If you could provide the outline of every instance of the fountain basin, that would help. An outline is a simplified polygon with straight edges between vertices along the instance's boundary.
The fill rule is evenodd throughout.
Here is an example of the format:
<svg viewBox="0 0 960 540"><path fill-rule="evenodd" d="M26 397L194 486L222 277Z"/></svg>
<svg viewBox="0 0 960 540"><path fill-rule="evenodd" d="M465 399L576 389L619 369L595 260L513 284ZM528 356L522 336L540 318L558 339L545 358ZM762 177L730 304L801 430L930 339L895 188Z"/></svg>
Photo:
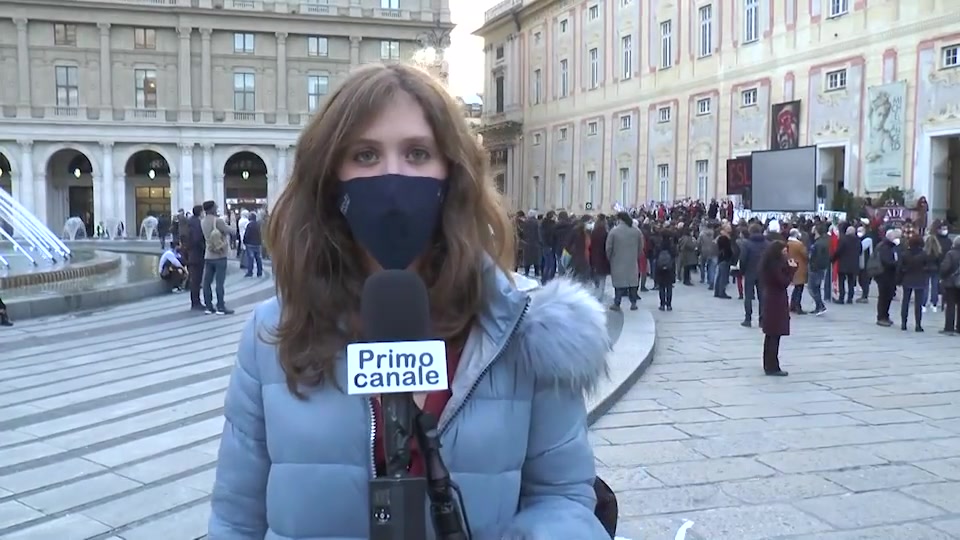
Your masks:
<svg viewBox="0 0 960 540"><path fill-rule="evenodd" d="M75 252L69 261L61 263L44 264L34 265L21 256L13 252L12 246L0 244L0 253L5 253L11 267L0 270L0 289L7 290L71 280L100 275L116 270L121 264L121 257L114 253L96 250Z"/></svg>

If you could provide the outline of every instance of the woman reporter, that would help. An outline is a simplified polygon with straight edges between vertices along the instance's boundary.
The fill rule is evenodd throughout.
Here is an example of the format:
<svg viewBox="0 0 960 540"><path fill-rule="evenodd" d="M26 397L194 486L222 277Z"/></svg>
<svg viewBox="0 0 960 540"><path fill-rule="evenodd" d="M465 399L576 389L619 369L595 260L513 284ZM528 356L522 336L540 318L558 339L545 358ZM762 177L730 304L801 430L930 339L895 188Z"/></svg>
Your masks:
<svg viewBox="0 0 960 540"><path fill-rule="evenodd" d="M346 394L344 348L363 334L359 314L360 295L366 277L382 268L410 268L428 285L435 336L446 341L450 391L414 396L418 405L439 417L443 459L461 489L474 539L610 538L594 515L594 459L587 439L584 395L606 372L605 356L609 348L604 311L588 291L566 280L554 280L531 296L516 289L507 270L513 268L514 231L486 169L487 159L450 96L424 72L404 65L369 65L351 74L299 138L291 181L276 204L267 243L271 249L279 296L258 307L244 330L226 399L226 419L212 501L209 540L266 538L308 539L368 539L368 480L383 467L383 456L371 456L371 441L379 437L378 399ZM411 475L422 473L422 463L414 459Z"/></svg>

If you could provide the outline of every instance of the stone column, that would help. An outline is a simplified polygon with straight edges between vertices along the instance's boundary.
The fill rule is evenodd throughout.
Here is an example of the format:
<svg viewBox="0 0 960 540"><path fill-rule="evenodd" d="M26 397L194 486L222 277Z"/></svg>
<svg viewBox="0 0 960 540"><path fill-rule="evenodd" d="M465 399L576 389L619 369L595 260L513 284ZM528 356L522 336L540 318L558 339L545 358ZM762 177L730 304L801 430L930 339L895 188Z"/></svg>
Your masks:
<svg viewBox="0 0 960 540"><path fill-rule="evenodd" d="M275 169L276 173L272 176L273 182L268 184L268 208L272 209L277 199L289 181L287 168L289 147L286 145L277 145L277 161Z"/></svg>
<svg viewBox="0 0 960 540"><path fill-rule="evenodd" d="M195 182L193 161L194 143L184 143L179 145L181 151L180 174L180 182L179 205L175 208L171 208L174 212L182 208L188 211L194 205L201 201L196 201L195 190Z"/></svg>
<svg viewBox="0 0 960 540"><path fill-rule="evenodd" d="M123 173L119 174L115 174L113 180L113 193L115 208L115 217L121 221L124 227L124 231L123 236L136 238L139 233L139 223L131 223L127 214L127 191L126 178Z"/></svg>
<svg viewBox="0 0 960 540"><path fill-rule="evenodd" d="M182 206L181 199L181 195L183 182L179 172L175 172L171 171L169 178L170 188L170 200L171 216L174 211Z"/></svg>
<svg viewBox="0 0 960 540"><path fill-rule="evenodd" d="M17 172L17 180L13 181L14 196L30 212L35 213L35 209L37 205L34 195L34 182L32 146L33 142L30 140L18 140L21 149L20 168Z"/></svg>
<svg viewBox="0 0 960 540"><path fill-rule="evenodd" d="M58 234L62 231L63 223L55 226L48 221L48 210L49 204L47 196L48 190L48 185L45 171L35 175L34 188L34 203L32 211L39 221Z"/></svg>
<svg viewBox="0 0 960 540"><path fill-rule="evenodd" d="M206 143L202 145L203 154L202 159L203 195L204 200L216 200L214 187L213 166L213 152L214 144Z"/></svg>
<svg viewBox="0 0 960 540"><path fill-rule="evenodd" d="M211 54L211 43L212 29L208 28L200 28L201 40L201 96L202 94L201 106L202 116L204 116L204 121L212 121L212 77Z"/></svg>
<svg viewBox="0 0 960 540"><path fill-rule="evenodd" d="M350 36L350 61L351 67L357 67L360 63L360 44L363 38L359 36Z"/></svg>
<svg viewBox="0 0 960 540"><path fill-rule="evenodd" d="M178 68L180 121L192 122L191 74L191 42L192 28L188 27L179 27L177 30L180 38L179 47Z"/></svg>
<svg viewBox="0 0 960 540"><path fill-rule="evenodd" d="M288 80L286 42L287 36L287 32L276 32L277 46L276 73L276 107L277 121L282 124L288 123L289 119L287 102L288 98L287 86Z"/></svg>
<svg viewBox="0 0 960 540"><path fill-rule="evenodd" d="M115 144L111 141L101 141L100 143L102 154L102 172L99 184L101 189L100 193L94 193L95 206L99 205L99 211L95 210L96 221L105 223L107 219L118 217L116 214L115 201L116 197L113 195L114 187L110 184L114 181L113 146ZM97 188L96 181L93 187Z"/></svg>
<svg viewBox="0 0 960 540"><path fill-rule="evenodd" d="M28 20L24 18L18 18L14 20L17 30L17 67L18 89L18 116L23 117L29 117L31 104L31 74L29 52L28 27Z"/></svg>
<svg viewBox="0 0 960 540"><path fill-rule="evenodd" d="M101 95L100 97L101 117L112 121L112 71L111 48L111 24L106 22L102 22L97 24L100 31L100 76Z"/></svg>

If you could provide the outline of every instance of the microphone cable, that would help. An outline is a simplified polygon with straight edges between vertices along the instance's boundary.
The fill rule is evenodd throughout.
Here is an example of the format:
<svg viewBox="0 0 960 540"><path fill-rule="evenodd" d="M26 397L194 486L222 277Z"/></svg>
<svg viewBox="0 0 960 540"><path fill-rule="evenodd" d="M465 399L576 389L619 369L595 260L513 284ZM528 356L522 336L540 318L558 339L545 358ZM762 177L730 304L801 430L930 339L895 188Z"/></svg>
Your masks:
<svg viewBox="0 0 960 540"><path fill-rule="evenodd" d="M440 441L436 420L433 415L421 412L416 418L419 443L423 455L428 487L431 515L438 540L472 540L472 533L466 513L462 492L457 484L453 481L440 453Z"/></svg>

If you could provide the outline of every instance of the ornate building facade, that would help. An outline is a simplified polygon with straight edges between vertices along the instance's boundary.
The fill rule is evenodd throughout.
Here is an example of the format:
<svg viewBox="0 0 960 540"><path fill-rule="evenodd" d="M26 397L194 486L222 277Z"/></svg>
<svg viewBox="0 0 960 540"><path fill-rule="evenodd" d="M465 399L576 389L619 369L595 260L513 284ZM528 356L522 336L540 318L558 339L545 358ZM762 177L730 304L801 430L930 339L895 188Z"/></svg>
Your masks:
<svg viewBox="0 0 960 540"><path fill-rule="evenodd" d="M57 232L69 216L83 217L88 228L109 218L123 220L130 234L147 214L171 213L211 198L226 207L265 207L277 197L291 170L295 143L301 130L351 68L367 62L403 62L450 33L449 0L170 0L147 2L136 0L11 0L0 3L0 60L8 75L0 83L0 185Z"/></svg>
<svg viewBox="0 0 960 540"><path fill-rule="evenodd" d="M506 194L516 208L609 209L615 202L628 206L652 200L720 197L726 193L725 160L786 144L819 147L818 182L864 195L897 186L928 198L935 215L960 204L960 155L950 158L951 137L960 136L960 11L951 0L731 0L505 0L486 13L486 22L477 32L486 42L486 102L481 133L491 152L495 175L503 175Z"/></svg>

